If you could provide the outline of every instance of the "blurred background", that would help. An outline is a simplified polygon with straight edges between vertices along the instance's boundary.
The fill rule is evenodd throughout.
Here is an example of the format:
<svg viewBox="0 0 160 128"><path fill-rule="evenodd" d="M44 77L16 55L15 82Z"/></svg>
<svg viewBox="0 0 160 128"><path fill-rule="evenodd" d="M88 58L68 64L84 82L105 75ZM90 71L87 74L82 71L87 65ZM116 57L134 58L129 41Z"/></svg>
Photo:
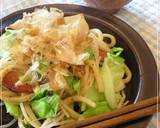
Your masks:
<svg viewBox="0 0 160 128"><path fill-rule="evenodd" d="M60 3L71 4L76 4L86 6L90 6L96 8L98 8L104 10L108 13L110 13L121 19L127 23L135 29L144 39L151 50L157 62L158 69L159 69L160 63L160 56L158 56L160 52L158 43L160 40L160 0L0 0L0 18L1 18L17 10L23 9L29 7L37 5L46 4ZM160 118L160 112L158 115L158 113L153 116L153 117L147 128L159 128L160 126L160 121L157 119Z"/></svg>

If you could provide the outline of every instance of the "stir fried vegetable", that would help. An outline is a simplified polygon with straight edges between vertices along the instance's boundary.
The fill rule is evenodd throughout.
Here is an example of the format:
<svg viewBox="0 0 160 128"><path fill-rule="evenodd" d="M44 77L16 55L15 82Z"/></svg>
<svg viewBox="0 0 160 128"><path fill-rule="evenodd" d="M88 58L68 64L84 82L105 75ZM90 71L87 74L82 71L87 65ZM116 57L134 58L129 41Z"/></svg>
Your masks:
<svg viewBox="0 0 160 128"><path fill-rule="evenodd" d="M20 114L20 110L19 105L14 104L9 102L5 102L5 105L8 113L18 118L18 117Z"/></svg>
<svg viewBox="0 0 160 128"><path fill-rule="evenodd" d="M66 80L68 84L71 88L77 92L78 95L80 91L80 79L77 77L73 76L69 76L64 78L66 79Z"/></svg>
<svg viewBox="0 0 160 128"><path fill-rule="evenodd" d="M16 81L17 83L18 79L19 76L17 71L11 71L7 73L3 79L2 84L6 87L15 92L23 92L28 93L33 92L33 89L32 85L28 84L21 84L18 86L16 86Z"/></svg>
<svg viewBox="0 0 160 128"><path fill-rule="evenodd" d="M120 55L123 50L122 48L113 48L112 51L112 53L107 56L104 61L103 65L101 69L101 73L103 81L103 82L105 89L105 95L106 99L108 102L111 108L116 108L117 104L115 94L116 96L115 90L117 91L119 88L122 89L124 88L118 87L119 85L122 86L123 86L123 83L121 84L124 74L125 70L124 72L124 60Z"/></svg>
<svg viewBox="0 0 160 128"><path fill-rule="evenodd" d="M85 118L100 114L108 112L111 112L112 110L109 106L107 102L106 101L102 101L100 102L96 102L96 107L94 108L88 108L81 116L82 119Z"/></svg>
<svg viewBox="0 0 160 128"><path fill-rule="evenodd" d="M39 60L34 62L33 63L32 65L27 72L22 76L21 76L19 80L16 84L19 85L17 84L25 83L29 81L40 81L45 77L46 73L49 63L48 63L44 61Z"/></svg>
<svg viewBox="0 0 160 128"><path fill-rule="evenodd" d="M56 116L59 109L59 105L60 97L56 94L50 95L52 96L48 95L48 91L46 90L39 90L41 91L37 92L33 98L31 104L33 110L39 118L47 118L54 117Z"/></svg>
<svg viewBox="0 0 160 128"><path fill-rule="evenodd" d="M0 40L1 44L0 42L0 47L1 49L5 49L6 50L10 48L15 44L17 43L16 35L15 31L7 31L1 36Z"/></svg>
<svg viewBox="0 0 160 128"><path fill-rule="evenodd" d="M87 48L83 51L89 53L89 59L95 60L95 55L92 49L91 48Z"/></svg>
<svg viewBox="0 0 160 128"><path fill-rule="evenodd" d="M96 102L103 101L105 101L105 97L103 93L98 92L96 88L95 87L95 82L94 85L93 85L88 89L86 95L85 93L85 97L86 97Z"/></svg>

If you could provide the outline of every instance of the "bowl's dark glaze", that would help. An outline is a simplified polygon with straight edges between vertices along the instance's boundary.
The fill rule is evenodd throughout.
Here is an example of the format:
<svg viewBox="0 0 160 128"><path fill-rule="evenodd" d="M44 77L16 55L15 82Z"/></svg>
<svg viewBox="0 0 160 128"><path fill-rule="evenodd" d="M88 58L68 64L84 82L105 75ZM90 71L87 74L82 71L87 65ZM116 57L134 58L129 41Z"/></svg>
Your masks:
<svg viewBox="0 0 160 128"><path fill-rule="evenodd" d="M52 7L56 7L64 11L66 16L67 15L71 15L79 13L84 13L87 21L89 24L90 28L97 28L101 29L104 33L109 33L113 34L116 38L117 42L116 46L120 46L120 47L124 48L124 50L123 55L125 59L127 64L131 70L132 74L133 74L131 82L126 87L125 91L127 95L127 99L132 103L136 102L136 101L148 98L156 95L156 85L158 84L158 80L157 69L154 59L149 49L142 38L130 27L122 21L115 17L107 14L105 12L95 9L81 6L73 5L62 5L64 4L58 5L59 4L55 5L45 5L46 8ZM36 7L18 11L2 19L2 27L1 25L2 31L8 25L14 22L18 19L22 17L23 12L30 12L34 11L34 8L40 8L44 7L44 6L38 6ZM143 119L142 119L138 121L126 124L120 127L125 128L123 127L132 128L141 128L140 124L144 124L143 126L147 124L147 122L142 121L140 121L145 119Z"/></svg>

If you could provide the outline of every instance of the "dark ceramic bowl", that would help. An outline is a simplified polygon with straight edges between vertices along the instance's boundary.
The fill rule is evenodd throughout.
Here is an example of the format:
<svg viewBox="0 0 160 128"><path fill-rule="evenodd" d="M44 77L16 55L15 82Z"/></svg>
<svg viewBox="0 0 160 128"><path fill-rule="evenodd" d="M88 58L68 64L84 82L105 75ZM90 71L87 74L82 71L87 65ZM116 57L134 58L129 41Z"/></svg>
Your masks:
<svg viewBox="0 0 160 128"><path fill-rule="evenodd" d="M140 100L152 97L156 95L156 86L158 81L157 74L157 69L155 61L149 49L144 41L136 31L135 31L129 26L125 23L119 19L113 16L109 15L102 11L95 9L92 8L75 5L55 4L52 5L43 5L30 8L18 11L11 14L7 16L2 19L2 24L1 28L4 30L5 27L14 22L18 19L23 17L22 16L23 12L30 12L34 11L35 8L40 8L44 7L44 6L48 8L52 7L56 7L64 11L65 15L73 15L79 13L84 13L86 19L90 27L91 28L95 28L95 27L100 29L105 33L110 33L114 35L116 37L117 43L116 45L124 48L124 52L123 55L125 59L127 64L131 70L133 76L131 81L127 86L125 90L125 91L127 95L127 99L131 102L129 103L134 103ZM130 122L121 126L116 126L119 128L145 128L150 118L144 118L133 122ZM9 120L9 116L5 113L5 109L3 107L3 121L1 122L6 122Z"/></svg>
<svg viewBox="0 0 160 128"><path fill-rule="evenodd" d="M133 0L85 0L87 4L93 7L101 9L108 12L108 13L112 14L118 12L121 8Z"/></svg>

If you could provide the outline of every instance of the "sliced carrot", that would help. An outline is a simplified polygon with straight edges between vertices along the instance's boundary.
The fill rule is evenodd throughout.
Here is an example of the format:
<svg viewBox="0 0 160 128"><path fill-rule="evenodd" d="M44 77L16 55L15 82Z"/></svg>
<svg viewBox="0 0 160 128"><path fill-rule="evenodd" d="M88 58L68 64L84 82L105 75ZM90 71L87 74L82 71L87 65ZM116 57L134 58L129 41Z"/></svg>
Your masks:
<svg viewBox="0 0 160 128"><path fill-rule="evenodd" d="M99 49L99 57L100 55L102 60L103 59L106 57L106 52L103 50Z"/></svg>
<svg viewBox="0 0 160 128"><path fill-rule="evenodd" d="M11 71L7 73L3 79L2 83L3 83L4 86L11 90L15 92L24 93L29 93L33 92L33 88L32 85L28 84L25 84L16 86L15 83L18 81L19 77L18 72L16 71Z"/></svg>

